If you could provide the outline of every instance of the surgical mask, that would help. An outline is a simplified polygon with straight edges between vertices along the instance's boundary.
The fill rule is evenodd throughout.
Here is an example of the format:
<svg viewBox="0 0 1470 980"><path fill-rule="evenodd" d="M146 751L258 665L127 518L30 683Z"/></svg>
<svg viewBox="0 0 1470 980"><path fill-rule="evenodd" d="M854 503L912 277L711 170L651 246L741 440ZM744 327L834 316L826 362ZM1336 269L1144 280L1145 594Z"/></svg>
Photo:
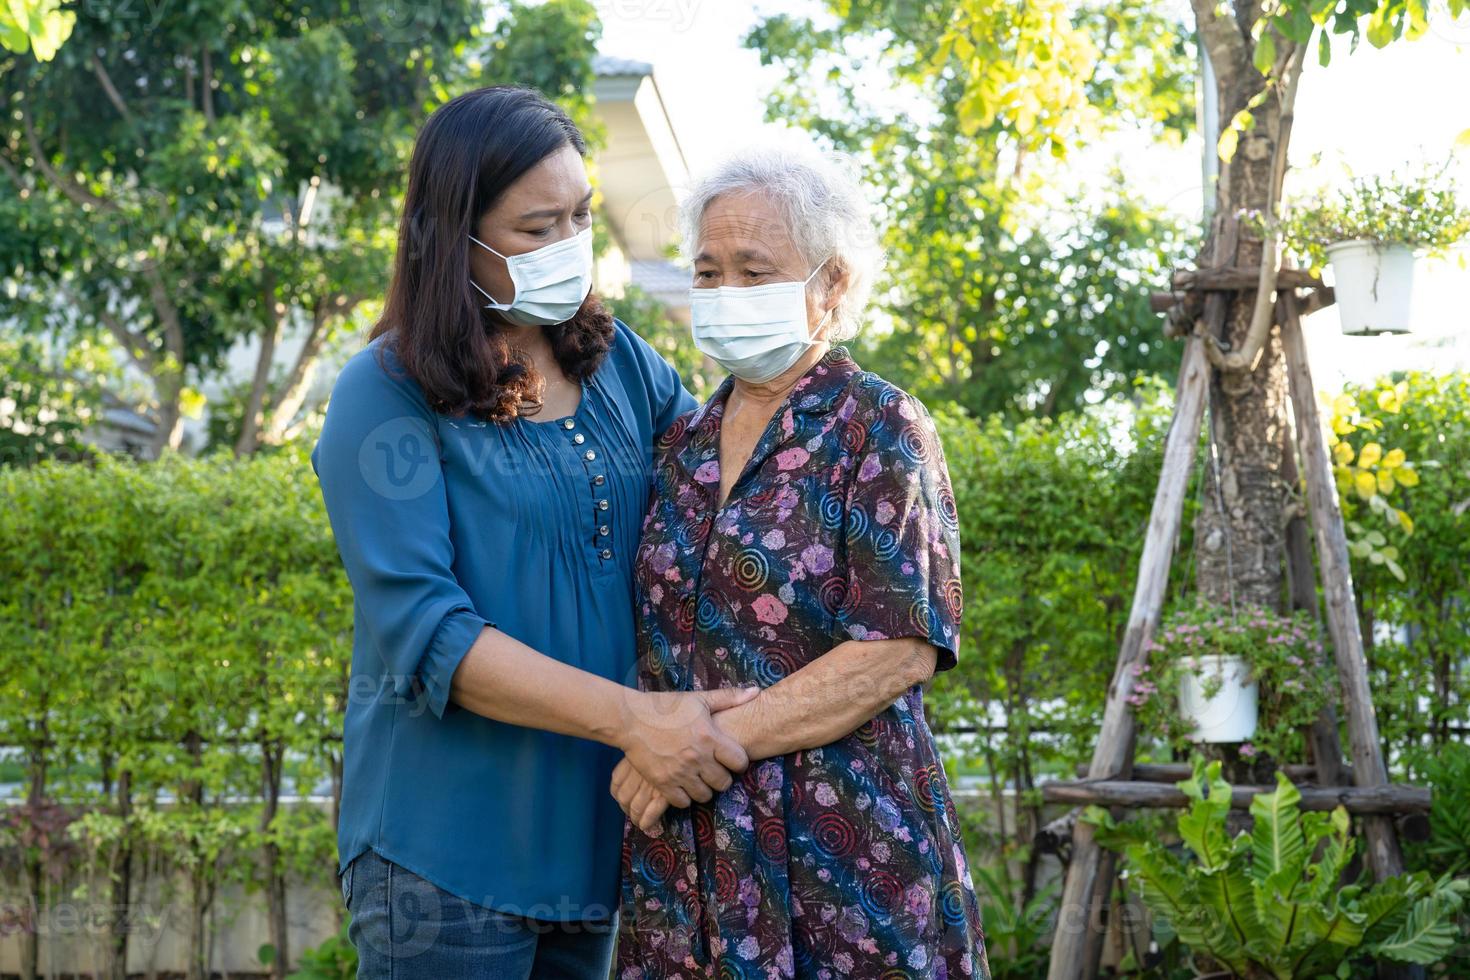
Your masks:
<svg viewBox="0 0 1470 980"><path fill-rule="evenodd" d="M691 330L696 347L734 376L752 383L762 383L777 377L791 367L814 344L808 324L805 294L806 286L825 263L824 259L805 280L744 287L690 288Z"/></svg>
<svg viewBox="0 0 1470 980"><path fill-rule="evenodd" d="M500 304L471 278L471 284L490 301L484 308L499 311L508 321L521 326L543 326L566 322L577 313L591 289L593 264L592 233L590 227L578 234L523 254L506 256L470 235L470 240L505 260L515 292L510 303Z"/></svg>

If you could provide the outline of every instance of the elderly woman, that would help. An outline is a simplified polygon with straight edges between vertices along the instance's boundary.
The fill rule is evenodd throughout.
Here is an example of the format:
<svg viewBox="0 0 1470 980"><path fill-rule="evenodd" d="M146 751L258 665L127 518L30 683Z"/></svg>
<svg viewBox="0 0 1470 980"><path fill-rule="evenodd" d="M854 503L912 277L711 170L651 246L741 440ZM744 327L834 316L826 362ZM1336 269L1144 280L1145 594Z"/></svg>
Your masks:
<svg viewBox="0 0 1470 980"><path fill-rule="evenodd" d="M617 975L623 980L710 977L989 977L978 908L940 757L924 716L921 683L955 663L962 600L955 505L935 427L921 403L858 365L834 341L853 335L863 311L877 255L857 190L822 161L788 151L764 150L732 158L696 187L684 207L685 239L693 257L692 328L697 347L731 373L705 405L677 421L657 445L655 492L634 567L640 620L638 684L647 691L695 691L758 685L758 697L714 716L719 727L742 744L752 764L734 784L707 803L672 806L625 761L614 772L612 790L628 816Z"/></svg>

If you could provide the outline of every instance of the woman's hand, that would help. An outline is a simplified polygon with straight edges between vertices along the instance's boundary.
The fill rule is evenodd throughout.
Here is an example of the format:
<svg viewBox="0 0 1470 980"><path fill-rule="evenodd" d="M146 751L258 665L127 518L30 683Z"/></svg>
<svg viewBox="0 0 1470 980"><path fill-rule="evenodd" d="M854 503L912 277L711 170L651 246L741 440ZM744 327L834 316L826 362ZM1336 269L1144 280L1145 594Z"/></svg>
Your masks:
<svg viewBox="0 0 1470 980"><path fill-rule="evenodd" d="M626 755L613 770L610 789L620 807L630 820L646 834L652 834L658 829L662 817L669 807L669 802L632 766Z"/></svg>
<svg viewBox="0 0 1470 980"><path fill-rule="evenodd" d="M683 807L694 801L706 802L732 783L731 774L745 771L749 761L745 748L713 722L712 714L747 702L761 693L758 688L726 688L695 692L644 692L629 690L624 701L621 748L632 767L670 806Z"/></svg>

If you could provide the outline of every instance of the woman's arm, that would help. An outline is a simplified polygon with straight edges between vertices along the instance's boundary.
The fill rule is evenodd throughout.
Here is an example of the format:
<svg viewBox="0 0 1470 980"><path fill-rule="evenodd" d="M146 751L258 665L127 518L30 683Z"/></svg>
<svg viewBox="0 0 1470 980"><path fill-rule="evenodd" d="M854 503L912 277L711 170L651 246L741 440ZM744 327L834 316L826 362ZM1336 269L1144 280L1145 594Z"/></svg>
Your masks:
<svg viewBox="0 0 1470 980"><path fill-rule="evenodd" d="M717 726L741 744L751 762L829 744L847 735L886 709L909 688L932 677L939 652L924 639L903 638L891 640L847 641L763 691L754 699L718 712L715 722ZM647 833L657 826L667 807L685 805L664 796L623 761L614 771L611 790L624 810Z"/></svg>
<svg viewBox="0 0 1470 980"><path fill-rule="evenodd" d="M713 723L711 714L745 703L759 694L758 688L730 688L700 692L641 693L544 655L496 629L486 627L460 663L451 680L450 698L470 711L501 721L594 740L622 749L626 759L664 798L681 807L693 800L706 801L731 785L731 773L745 770L748 758L739 741Z"/></svg>
<svg viewBox="0 0 1470 980"><path fill-rule="evenodd" d="M617 744L670 799L702 799L730 784L728 769L745 768L744 750L710 723L710 711L747 697L739 693L644 695L547 657L494 628L479 612L454 573L449 511L433 414L420 392L387 353L372 348L354 357L339 375L312 458L340 554L354 592L358 626L378 661L355 664L350 693L356 699L407 699L441 719L457 705L495 719Z"/></svg>
<svg viewBox="0 0 1470 980"><path fill-rule="evenodd" d="M765 690L753 700L721 712L717 720L720 727L743 746L751 761L823 746L848 735L891 705L905 690L932 677L937 659L936 647L919 638L904 638L889 640L847 641Z"/></svg>

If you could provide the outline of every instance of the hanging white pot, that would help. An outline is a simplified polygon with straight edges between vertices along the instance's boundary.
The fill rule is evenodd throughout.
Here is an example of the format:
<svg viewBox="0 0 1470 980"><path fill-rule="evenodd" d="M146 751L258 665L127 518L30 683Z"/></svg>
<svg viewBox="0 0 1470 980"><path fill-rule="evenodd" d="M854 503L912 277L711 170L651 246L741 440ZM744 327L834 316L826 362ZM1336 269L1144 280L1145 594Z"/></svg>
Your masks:
<svg viewBox="0 0 1470 980"><path fill-rule="evenodd" d="M1206 655L1195 657L1196 669L1180 676L1179 705L1182 716L1196 726L1189 737L1193 741L1216 743L1242 742L1251 738L1256 730L1258 713L1258 689L1246 659L1237 656Z"/></svg>
<svg viewBox="0 0 1470 980"><path fill-rule="evenodd" d="M1342 333L1350 335L1389 333L1405 333L1410 330L1415 254L1409 246L1365 241L1345 241L1332 244L1325 250L1333 271L1336 305L1340 314Z"/></svg>

